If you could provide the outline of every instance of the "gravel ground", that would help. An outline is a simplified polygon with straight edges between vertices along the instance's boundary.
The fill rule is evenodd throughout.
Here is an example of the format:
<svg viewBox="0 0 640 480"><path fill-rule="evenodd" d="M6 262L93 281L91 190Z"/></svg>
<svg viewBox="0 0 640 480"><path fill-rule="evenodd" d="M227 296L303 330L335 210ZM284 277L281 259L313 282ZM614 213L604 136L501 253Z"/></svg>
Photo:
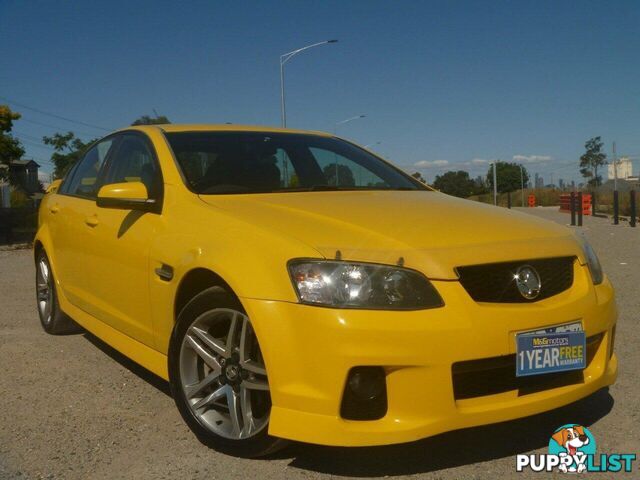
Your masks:
<svg viewBox="0 0 640 480"><path fill-rule="evenodd" d="M531 452L545 453L549 437L555 427L570 422L586 424L596 436L599 452L640 453L640 401L640 381L637 371L640 366L638 316L640 300L640 229L630 229L628 225L612 226L609 220L586 217L584 230L617 289L620 312L616 349L620 360L620 376L616 386L560 410L501 424L452 432L411 444L385 447L350 449L295 444L269 460L245 460L222 455L199 444L183 423L169 395L166 383L119 355L91 335L48 336L41 330L35 308L31 251L0 251L0 478L56 478L75 479L154 478L225 479L253 477L258 479L408 476L415 478L540 478L540 474L515 474L515 454ZM552 209L538 208L527 211L564 224L569 217Z"/></svg>

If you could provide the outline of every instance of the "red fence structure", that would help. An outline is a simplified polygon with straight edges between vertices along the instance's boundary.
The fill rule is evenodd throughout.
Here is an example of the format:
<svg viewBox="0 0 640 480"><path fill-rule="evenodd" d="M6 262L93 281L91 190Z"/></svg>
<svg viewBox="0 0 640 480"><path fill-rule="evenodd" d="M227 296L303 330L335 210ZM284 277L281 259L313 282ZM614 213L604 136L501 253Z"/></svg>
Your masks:
<svg viewBox="0 0 640 480"><path fill-rule="evenodd" d="M581 207L583 215L591 215L592 194L582 193L582 205L576 205L576 211L578 211ZM560 194L560 212L571 212L571 194ZM578 203L578 196L576 193L575 200Z"/></svg>
<svg viewBox="0 0 640 480"><path fill-rule="evenodd" d="M534 194L530 194L529 196L528 194L528 207L535 207L536 205L536 198Z"/></svg>

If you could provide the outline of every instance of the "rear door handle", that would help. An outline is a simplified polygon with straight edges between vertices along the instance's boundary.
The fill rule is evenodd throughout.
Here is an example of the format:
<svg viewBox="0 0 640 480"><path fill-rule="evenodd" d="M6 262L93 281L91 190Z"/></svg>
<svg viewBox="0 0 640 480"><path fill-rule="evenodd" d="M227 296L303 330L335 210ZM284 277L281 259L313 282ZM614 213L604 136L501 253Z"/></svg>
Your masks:
<svg viewBox="0 0 640 480"><path fill-rule="evenodd" d="M60 209L58 205L57 204L52 206L51 205L50 209L49 209L52 214L54 214L58 213Z"/></svg>
<svg viewBox="0 0 640 480"><path fill-rule="evenodd" d="M92 228L97 226L99 223L97 216L93 215L95 216L92 216L85 218L85 224Z"/></svg>

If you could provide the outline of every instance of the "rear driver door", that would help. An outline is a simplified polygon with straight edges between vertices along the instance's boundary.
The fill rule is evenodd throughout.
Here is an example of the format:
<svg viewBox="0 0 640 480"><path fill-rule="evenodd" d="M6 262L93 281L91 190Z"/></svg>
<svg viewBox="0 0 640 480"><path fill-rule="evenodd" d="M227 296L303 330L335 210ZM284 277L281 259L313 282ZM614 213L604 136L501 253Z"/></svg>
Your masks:
<svg viewBox="0 0 640 480"><path fill-rule="evenodd" d="M63 293L70 303L83 310L89 312L94 301L94 294L90 279L94 265L90 256L88 256L87 246L95 241L95 226L93 217L97 190L106 160L115 145L115 137L108 137L90 148L74 169L69 178L65 180L60 189L49 201L49 207L55 223L51 233L55 254L55 263L56 271Z"/></svg>

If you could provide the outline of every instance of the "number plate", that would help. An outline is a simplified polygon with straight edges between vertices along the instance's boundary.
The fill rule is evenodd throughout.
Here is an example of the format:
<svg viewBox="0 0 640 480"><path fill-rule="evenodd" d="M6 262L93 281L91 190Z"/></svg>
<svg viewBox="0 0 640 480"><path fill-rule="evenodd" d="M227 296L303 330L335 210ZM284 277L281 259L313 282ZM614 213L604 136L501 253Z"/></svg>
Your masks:
<svg viewBox="0 0 640 480"><path fill-rule="evenodd" d="M516 335L517 348L516 361L516 377L583 369L586 367L586 336L579 323L566 325L538 331L520 333ZM573 326L579 325L579 331Z"/></svg>

